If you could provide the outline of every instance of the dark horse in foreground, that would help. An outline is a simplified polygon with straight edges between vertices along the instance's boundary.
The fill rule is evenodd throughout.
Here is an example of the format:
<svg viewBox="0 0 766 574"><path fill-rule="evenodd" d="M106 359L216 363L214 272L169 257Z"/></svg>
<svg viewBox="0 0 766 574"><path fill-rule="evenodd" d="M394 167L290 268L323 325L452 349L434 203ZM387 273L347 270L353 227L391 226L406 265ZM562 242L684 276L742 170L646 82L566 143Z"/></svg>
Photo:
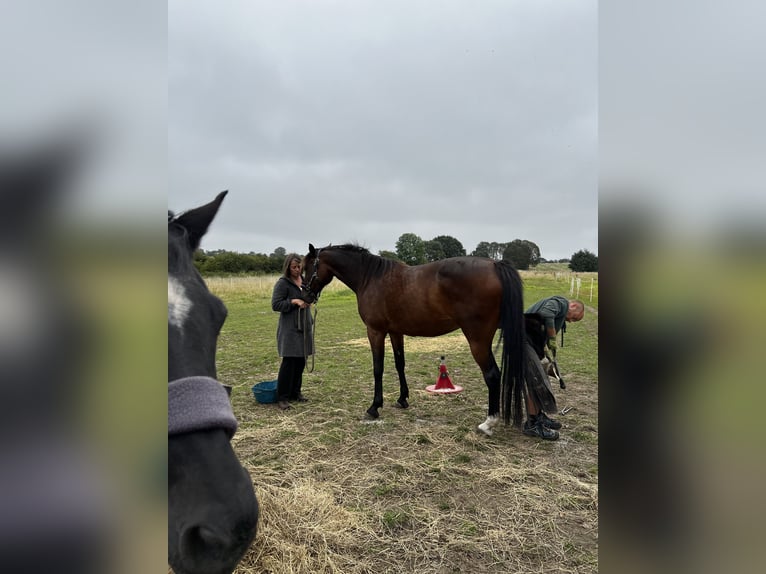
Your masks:
<svg viewBox="0 0 766 574"><path fill-rule="evenodd" d="M231 574L255 535L259 510L250 476L237 459L230 442L236 426L227 391L216 379L215 357L217 338L227 314L224 303L211 293L193 264L192 256L216 214L226 193L222 191L213 202L175 217L169 213L168 226L168 485L168 560L176 574Z"/></svg>
<svg viewBox="0 0 766 574"><path fill-rule="evenodd" d="M319 249L310 244L304 263L307 291L306 300L314 302L324 288L335 276L355 292L360 316L365 324L372 352L375 388L373 401L366 414L375 419L383 403L382 380L385 337L390 336L400 386L399 407L407 408L409 393L405 376L404 335L434 337L461 329L467 340L474 359L480 368L488 390L488 417L477 429L490 436L499 420L502 393L502 414L507 424L513 415L514 424L521 425L524 361L524 324L521 280L516 270L506 262L474 257L457 257L417 266L410 266L374 255L365 249L354 245L329 246ZM493 354L492 343L498 327L502 330L502 369L498 368Z"/></svg>

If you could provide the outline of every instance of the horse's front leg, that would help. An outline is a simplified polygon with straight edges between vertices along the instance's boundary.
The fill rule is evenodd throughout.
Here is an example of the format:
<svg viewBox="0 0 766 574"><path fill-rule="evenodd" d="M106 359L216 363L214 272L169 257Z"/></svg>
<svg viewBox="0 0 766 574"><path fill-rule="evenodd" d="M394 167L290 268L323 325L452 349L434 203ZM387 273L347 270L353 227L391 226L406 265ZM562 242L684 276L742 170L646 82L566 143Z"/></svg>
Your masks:
<svg viewBox="0 0 766 574"><path fill-rule="evenodd" d="M368 327L368 338L370 343L373 359L374 389L374 396L372 404L367 411L367 415L374 420L379 417L378 409L383 406L383 399L382 378L384 361L385 339L386 333L373 330Z"/></svg>
<svg viewBox="0 0 766 574"><path fill-rule="evenodd" d="M400 395L395 406L407 409L409 405L407 400L409 396L408 386L405 375L404 337L400 334L390 333L389 335L391 340L394 356L395 363L400 385Z"/></svg>

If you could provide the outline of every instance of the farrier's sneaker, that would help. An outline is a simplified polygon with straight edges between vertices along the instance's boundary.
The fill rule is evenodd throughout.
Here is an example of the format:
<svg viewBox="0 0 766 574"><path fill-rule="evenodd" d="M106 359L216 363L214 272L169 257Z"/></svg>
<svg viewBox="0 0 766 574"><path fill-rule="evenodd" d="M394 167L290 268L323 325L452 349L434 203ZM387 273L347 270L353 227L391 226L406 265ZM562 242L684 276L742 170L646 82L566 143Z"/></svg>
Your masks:
<svg viewBox="0 0 766 574"><path fill-rule="evenodd" d="M545 440L557 440L559 437L559 433L555 430L546 427L540 417L536 417L533 419L528 419L523 426L523 433L526 435L541 438Z"/></svg>
<svg viewBox="0 0 766 574"><path fill-rule="evenodd" d="M542 410L538 415L538 420L541 420L543 425L547 428L557 430L561 428L562 426L560 422L549 418Z"/></svg>

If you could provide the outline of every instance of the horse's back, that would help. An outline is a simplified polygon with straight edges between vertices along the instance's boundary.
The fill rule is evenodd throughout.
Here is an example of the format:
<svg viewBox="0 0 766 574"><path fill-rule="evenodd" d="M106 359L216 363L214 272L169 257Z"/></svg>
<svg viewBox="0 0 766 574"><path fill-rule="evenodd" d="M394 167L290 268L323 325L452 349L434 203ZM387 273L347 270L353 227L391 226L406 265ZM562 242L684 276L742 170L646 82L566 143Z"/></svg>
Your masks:
<svg viewBox="0 0 766 574"><path fill-rule="evenodd" d="M494 305L502 295L502 285L496 272L494 262L489 259L470 257L455 257L434 263L434 279L438 290L441 297L461 306L468 302L472 307L483 299L490 300Z"/></svg>
<svg viewBox="0 0 766 574"><path fill-rule="evenodd" d="M360 314L367 325L380 330L391 331L414 336L436 336L448 333L463 327L468 319L484 321L498 313L502 287L492 260L472 257L456 257L416 266L398 266L392 269L388 275L358 295Z"/></svg>

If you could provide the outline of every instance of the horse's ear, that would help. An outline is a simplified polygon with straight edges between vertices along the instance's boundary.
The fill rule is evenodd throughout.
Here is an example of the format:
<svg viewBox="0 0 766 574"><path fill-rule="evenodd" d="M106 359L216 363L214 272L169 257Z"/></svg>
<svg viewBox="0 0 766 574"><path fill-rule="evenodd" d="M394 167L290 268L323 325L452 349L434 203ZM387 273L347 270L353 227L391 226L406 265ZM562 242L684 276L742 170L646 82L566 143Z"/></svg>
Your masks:
<svg viewBox="0 0 766 574"><path fill-rule="evenodd" d="M315 256L316 252L316 250L313 244L309 243L309 255L311 256Z"/></svg>
<svg viewBox="0 0 766 574"><path fill-rule="evenodd" d="M202 238L206 233L210 224L215 217L228 190L220 192L213 201L203 206L189 210L176 219L176 223L184 227L188 232L188 236L191 249L195 250L199 247Z"/></svg>

